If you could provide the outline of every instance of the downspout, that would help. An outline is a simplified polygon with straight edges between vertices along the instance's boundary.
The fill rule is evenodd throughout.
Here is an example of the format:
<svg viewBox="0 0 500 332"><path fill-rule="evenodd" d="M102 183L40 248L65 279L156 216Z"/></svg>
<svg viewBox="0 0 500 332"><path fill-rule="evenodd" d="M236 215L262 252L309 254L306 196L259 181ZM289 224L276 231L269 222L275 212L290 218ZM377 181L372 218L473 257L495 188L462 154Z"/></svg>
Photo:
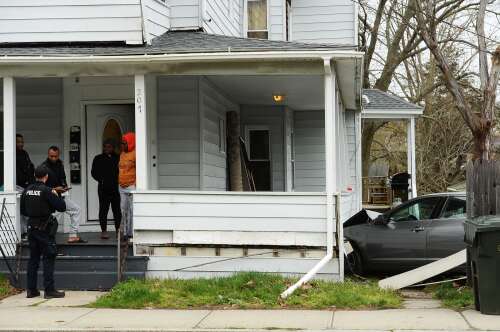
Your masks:
<svg viewBox="0 0 500 332"><path fill-rule="evenodd" d="M335 180L330 178L335 176L335 172L330 173L327 166L326 173L326 229L327 251L325 256L308 272L296 283L283 292L280 297L284 299L291 295L294 291L313 278L329 261L333 259L334 253L334 220L339 221L340 214L339 209L340 202L339 198L339 194L335 192L336 190ZM331 85L333 80L333 75L331 65L332 57L324 57L325 85ZM335 107L330 106L335 103L332 95L327 95L325 88L325 120L330 117L334 117ZM327 164L335 161L335 153L330 153L327 146L326 156ZM325 135L335 135L335 133L327 131L327 124L325 121ZM333 85L333 89L329 88L335 93L335 88ZM332 140L332 138L327 138L327 140ZM330 144L334 144L333 140Z"/></svg>

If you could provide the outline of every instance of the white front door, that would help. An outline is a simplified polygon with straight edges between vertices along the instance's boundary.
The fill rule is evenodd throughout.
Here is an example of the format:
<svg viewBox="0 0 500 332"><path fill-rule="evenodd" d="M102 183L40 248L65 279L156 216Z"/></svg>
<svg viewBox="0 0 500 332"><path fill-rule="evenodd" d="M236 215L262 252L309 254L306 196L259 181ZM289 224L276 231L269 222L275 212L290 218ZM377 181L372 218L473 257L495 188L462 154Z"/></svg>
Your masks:
<svg viewBox="0 0 500 332"><path fill-rule="evenodd" d="M92 162L95 156L102 153L102 144L105 139L113 139L117 145L117 152L119 152L122 134L130 131L134 131L134 104L107 105L100 104L98 105L86 105L86 126L87 136L86 147L87 153L86 157L87 163L87 221L98 221L98 213L99 207L97 189L97 182L92 178L91 173ZM112 219L111 210L108 215L108 219Z"/></svg>

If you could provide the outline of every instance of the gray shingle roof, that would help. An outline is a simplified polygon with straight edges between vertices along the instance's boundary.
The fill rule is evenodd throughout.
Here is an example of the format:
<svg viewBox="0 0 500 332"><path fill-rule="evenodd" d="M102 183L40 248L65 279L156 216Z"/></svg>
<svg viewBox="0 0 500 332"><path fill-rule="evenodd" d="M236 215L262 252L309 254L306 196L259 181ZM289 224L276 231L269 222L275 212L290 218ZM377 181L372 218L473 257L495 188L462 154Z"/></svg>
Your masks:
<svg viewBox="0 0 500 332"><path fill-rule="evenodd" d="M177 32L168 32L154 39L150 45L131 45L92 43L76 44L72 43L64 44L0 44L0 56L57 56L66 57L70 56L101 55L106 56L125 55L164 54L230 52L273 51L292 51L346 49L352 50L356 47L349 45L314 44L242 38L208 34L200 31L179 31Z"/></svg>
<svg viewBox="0 0 500 332"><path fill-rule="evenodd" d="M408 102L401 98L382 91L377 89L363 89L363 97L367 96L363 100L363 108L366 110L378 110L382 109L389 110L393 109L402 110L422 110L423 107Z"/></svg>

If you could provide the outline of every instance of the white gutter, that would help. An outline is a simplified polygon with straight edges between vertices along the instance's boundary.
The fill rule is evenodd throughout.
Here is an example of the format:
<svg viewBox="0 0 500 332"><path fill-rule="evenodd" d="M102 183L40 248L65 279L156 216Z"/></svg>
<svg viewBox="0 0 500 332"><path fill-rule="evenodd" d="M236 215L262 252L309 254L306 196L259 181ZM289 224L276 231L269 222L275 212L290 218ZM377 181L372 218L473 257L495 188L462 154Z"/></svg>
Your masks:
<svg viewBox="0 0 500 332"><path fill-rule="evenodd" d="M217 60L252 60L256 61L265 60L281 60L285 59L294 60L315 60L327 57L333 60L348 59L363 59L363 53L355 51L324 51L320 50L279 52L275 51L263 52L231 52L229 49L228 52L204 53L168 54L163 54L151 55L147 54L141 55L129 55L117 56L113 55L107 56L96 56L92 55L80 56L7 56L9 55L0 56L0 65L5 64L46 63L133 63L156 62L205 62Z"/></svg>
<svg viewBox="0 0 500 332"><path fill-rule="evenodd" d="M284 299L289 296L297 289L306 283L324 267L329 261L333 259L334 253L334 220L339 223L340 213L339 214L340 198L340 194L336 192L335 169L335 144L334 140L336 132L332 128L328 129L331 124L336 125L333 120L336 111L335 94L335 85L333 85L334 77L331 66L331 58L324 58L325 80L325 129L326 149L325 153L326 165L326 227L327 252L326 255L308 272L297 282L282 293L280 297ZM341 267L339 265L339 273L342 279L343 275ZM334 196L335 198L335 214L334 211ZM339 239L339 247L341 239Z"/></svg>

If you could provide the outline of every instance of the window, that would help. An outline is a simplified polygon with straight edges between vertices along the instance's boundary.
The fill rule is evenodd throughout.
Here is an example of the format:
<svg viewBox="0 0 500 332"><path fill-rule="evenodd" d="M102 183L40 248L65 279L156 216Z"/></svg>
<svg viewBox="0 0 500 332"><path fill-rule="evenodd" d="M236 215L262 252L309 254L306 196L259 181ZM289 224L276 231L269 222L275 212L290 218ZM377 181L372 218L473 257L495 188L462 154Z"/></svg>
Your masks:
<svg viewBox="0 0 500 332"><path fill-rule="evenodd" d="M463 219L466 218L466 201L464 198L460 197L450 197L447 201L446 206L443 212L442 217L443 218Z"/></svg>
<svg viewBox="0 0 500 332"><path fill-rule="evenodd" d="M267 0L248 0L247 7L247 18L248 22L247 35L248 38L253 38L268 39L268 9Z"/></svg>
<svg viewBox="0 0 500 332"><path fill-rule="evenodd" d="M436 207L439 203L441 199L440 197L432 197L419 200L415 202L405 205L398 209L390 215L390 220L398 222L399 221L403 221L422 220L431 219L434 211Z"/></svg>
<svg viewBox="0 0 500 332"><path fill-rule="evenodd" d="M252 161L267 161L270 159L269 140L269 130L249 130L249 150L250 148L249 159Z"/></svg>

